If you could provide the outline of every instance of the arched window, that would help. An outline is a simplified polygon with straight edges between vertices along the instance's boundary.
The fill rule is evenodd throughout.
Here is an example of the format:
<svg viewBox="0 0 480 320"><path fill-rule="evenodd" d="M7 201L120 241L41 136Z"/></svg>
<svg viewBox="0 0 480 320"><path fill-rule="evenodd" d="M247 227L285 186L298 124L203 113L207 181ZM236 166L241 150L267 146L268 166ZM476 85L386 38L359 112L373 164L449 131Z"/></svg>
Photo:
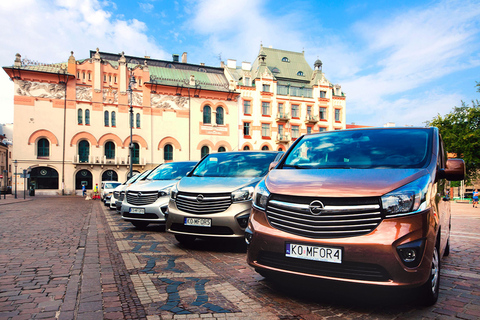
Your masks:
<svg viewBox="0 0 480 320"><path fill-rule="evenodd" d="M166 161L173 160L173 146L170 144L166 144L164 147L164 160Z"/></svg>
<svg viewBox="0 0 480 320"><path fill-rule="evenodd" d="M102 181L118 181L118 174L113 170L106 170L102 175Z"/></svg>
<svg viewBox="0 0 480 320"><path fill-rule="evenodd" d="M89 161L89 149L90 145L88 141L87 140L83 140L79 142L78 146L78 150L79 162L84 163L90 162Z"/></svg>
<svg viewBox="0 0 480 320"><path fill-rule="evenodd" d="M41 139L39 139L37 143L37 156L38 158L43 157L49 157L49 142L47 139L43 138Z"/></svg>
<svg viewBox="0 0 480 320"><path fill-rule="evenodd" d="M104 124L105 126L109 126L109 113L110 112L106 111L104 113Z"/></svg>
<svg viewBox="0 0 480 320"><path fill-rule="evenodd" d="M203 123L206 124L210 124L211 122L211 107L207 105L203 108Z"/></svg>
<svg viewBox="0 0 480 320"><path fill-rule="evenodd" d="M106 143L104 149L105 149L105 153L106 159L114 159L115 157L115 145L113 142L109 141L107 142Z"/></svg>
<svg viewBox="0 0 480 320"><path fill-rule="evenodd" d="M289 61L288 57L283 57L282 60L282 62L289 62Z"/></svg>
<svg viewBox="0 0 480 320"><path fill-rule="evenodd" d="M111 113L111 123L112 127L115 127L116 125L116 113L117 112L113 111Z"/></svg>
<svg viewBox="0 0 480 320"><path fill-rule="evenodd" d="M209 147L207 146L203 146L201 149L201 158L202 158L207 155L209 154Z"/></svg>
<svg viewBox="0 0 480 320"><path fill-rule="evenodd" d="M250 150L250 147L248 146L246 146L242 149L245 150Z"/></svg>
<svg viewBox="0 0 480 320"><path fill-rule="evenodd" d="M91 110L87 109L85 111L85 125L89 125L90 123L90 111Z"/></svg>
<svg viewBox="0 0 480 320"><path fill-rule="evenodd" d="M139 164L140 160L139 162L140 157L139 152L140 152L140 148L138 144L139 143L133 143L133 152L132 163L135 164Z"/></svg>
<svg viewBox="0 0 480 320"><path fill-rule="evenodd" d="M83 124L83 111L82 109L78 109L77 113L78 115L78 124Z"/></svg>
<svg viewBox="0 0 480 320"><path fill-rule="evenodd" d="M262 147L262 150L267 151L269 150L269 147L265 145L265 146Z"/></svg>
<svg viewBox="0 0 480 320"><path fill-rule="evenodd" d="M223 125L224 123L224 109L222 107L218 107L216 110L216 124L219 125Z"/></svg>
<svg viewBox="0 0 480 320"><path fill-rule="evenodd" d="M297 74L297 76L304 76L304 75L303 71L298 71Z"/></svg>
<svg viewBox="0 0 480 320"><path fill-rule="evenodd" d="M226 148L222 146L223 147L219 147L218 152L225 152L226 150Z"/></svg>
<svg viewBox="0 0 480 320"><path fill-rule="evenodd" d="M141 126L141 122L140 113L137 113L136 116L136 128L140 128Z"/></svg>

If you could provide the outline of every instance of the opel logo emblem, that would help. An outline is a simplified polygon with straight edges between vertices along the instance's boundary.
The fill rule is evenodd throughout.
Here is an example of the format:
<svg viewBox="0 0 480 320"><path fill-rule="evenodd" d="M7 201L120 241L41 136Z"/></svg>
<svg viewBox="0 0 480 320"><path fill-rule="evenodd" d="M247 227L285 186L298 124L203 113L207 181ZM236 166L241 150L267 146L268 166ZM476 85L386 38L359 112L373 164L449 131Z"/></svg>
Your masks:
<svg viewBox="0 0 480 320"><path fill-rule="evenodd" d="M142 195L141 191L140 193L139 191L137 194L137 197L141 197Z"/></svg>
<svg viewBox="0 0 480 320"><path fill-rule="evenodd" d="M204 200L204 196L201 194L199 195L198 195L196 199L198 203L200 203Z"/></svg>
<svg viewBox="0 0 480 320"><path fill-rule="evenodd" d="M321 201L317 200L313 200L309 205L309 209L312 215L313 215L317 216L321 214L321 213L324 209L324 205Z"/></svg>

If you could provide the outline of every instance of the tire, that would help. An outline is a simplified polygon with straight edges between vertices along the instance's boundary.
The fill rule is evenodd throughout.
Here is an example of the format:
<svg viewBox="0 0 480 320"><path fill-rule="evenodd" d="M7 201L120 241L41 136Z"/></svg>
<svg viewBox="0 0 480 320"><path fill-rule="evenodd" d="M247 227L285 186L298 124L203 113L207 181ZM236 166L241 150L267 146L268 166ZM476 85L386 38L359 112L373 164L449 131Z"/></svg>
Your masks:
<svg viewBox="0 0 480 320"><path fill-rule="evenodd" d="M432 306L437 302L439 294L440 280L440 256L439 254L438 243L434 248L434 249L430 271L430 275L426 283L422 285L419 289L419 295L421 304L425 306Z"/></svg>
<svg viewBox="0 0 480 320"><path fill-rule="evenodd" d="M450 236L447 241L446 248L445 246L444 256L449 256L450 252Z"/></svg>
<svg viewBox="0 0 480 320"><path fill-rule="evenodd" d="M175 239L180 243L185 245L189 245L193 244L196 238L195 236L185 235L175 234Z"/></svg>
<svg viewBox="0 0 480 320"><path fill-rule="evenodd" d="M146 228L149 224L149 222L141 221L131 221L132 224L138 229L142 230Z"/></svg>

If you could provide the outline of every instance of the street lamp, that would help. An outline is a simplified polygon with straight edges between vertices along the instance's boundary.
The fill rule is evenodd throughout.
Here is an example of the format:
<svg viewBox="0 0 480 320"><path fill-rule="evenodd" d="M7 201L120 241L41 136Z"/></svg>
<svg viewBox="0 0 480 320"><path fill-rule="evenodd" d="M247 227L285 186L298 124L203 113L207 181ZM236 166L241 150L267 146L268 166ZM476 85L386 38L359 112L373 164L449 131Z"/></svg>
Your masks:
<svg viewBox="0 0 480 320"><path fill-rule="evenodd" d="M15 158L14 162L15 170L15 199L17 199L17 166L18 162Z"/></svg>
<svg viewBox="0 0 480 320"><path fill-rule="evenodd" d="M5 190L4 195L4 199L6 199L6 193L7 187L6 183L7 179L5 178L4 179L4 184ZM4 177L8 177L7 176L7 172L8 174L7 170L4 170Z"/></svg>
<svg viewBox="0 0 480 320"><path fill-rule="evenodd" d="M133 175L133 166L132 168L133 160L133 151L134 147L133 142L133 126L134 122L133 107L133 88L136 83L135 77L134 77L132 68L131 70L130 68L130 76L129 83L127 91L129 92L130 100L130 139L129 148L130 156L129 169L129 173L128 178L131 178Z"/></svg>
<svg viewBox="0 0 480 320"><path fill-rule="evenodd" d="M67 85L69 78L66 65L62 64L61 68L61 72L58 73L59 83L60 84L64 84L64 107L63 140L62 147L63 145L62 166L62 195L66 194L65 193L65 151L66 129L66 115L67 93ZM73 51L72 54L73 56Z"/></svg>

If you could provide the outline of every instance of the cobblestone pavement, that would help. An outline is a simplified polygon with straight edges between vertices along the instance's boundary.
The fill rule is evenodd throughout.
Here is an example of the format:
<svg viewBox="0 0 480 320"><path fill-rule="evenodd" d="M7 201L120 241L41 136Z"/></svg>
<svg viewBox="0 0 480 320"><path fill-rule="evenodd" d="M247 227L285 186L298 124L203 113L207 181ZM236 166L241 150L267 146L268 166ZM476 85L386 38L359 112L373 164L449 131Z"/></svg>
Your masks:
<svg viewBox="0 0 480 320"><path fill-rule="evenodd" d="M434 319L480 319L480 264L479 245L480 209L475 209L467 204L452 204L453 217L450 256L443 259L441 289L439 301L434 307L422 308L415 303L415 297L410 291L394 292L389 289L376 289L294 278L284 278L267 281L246 264L244 248L238 242L224 241L198 241L188 248L178 244L172 235L165 233L162 227L152 226L139 231L97 201L86 201L80 197L36 197L31 201L17 201L0 207L0 319L145 319L149 320L170 319Z"/></svg>

